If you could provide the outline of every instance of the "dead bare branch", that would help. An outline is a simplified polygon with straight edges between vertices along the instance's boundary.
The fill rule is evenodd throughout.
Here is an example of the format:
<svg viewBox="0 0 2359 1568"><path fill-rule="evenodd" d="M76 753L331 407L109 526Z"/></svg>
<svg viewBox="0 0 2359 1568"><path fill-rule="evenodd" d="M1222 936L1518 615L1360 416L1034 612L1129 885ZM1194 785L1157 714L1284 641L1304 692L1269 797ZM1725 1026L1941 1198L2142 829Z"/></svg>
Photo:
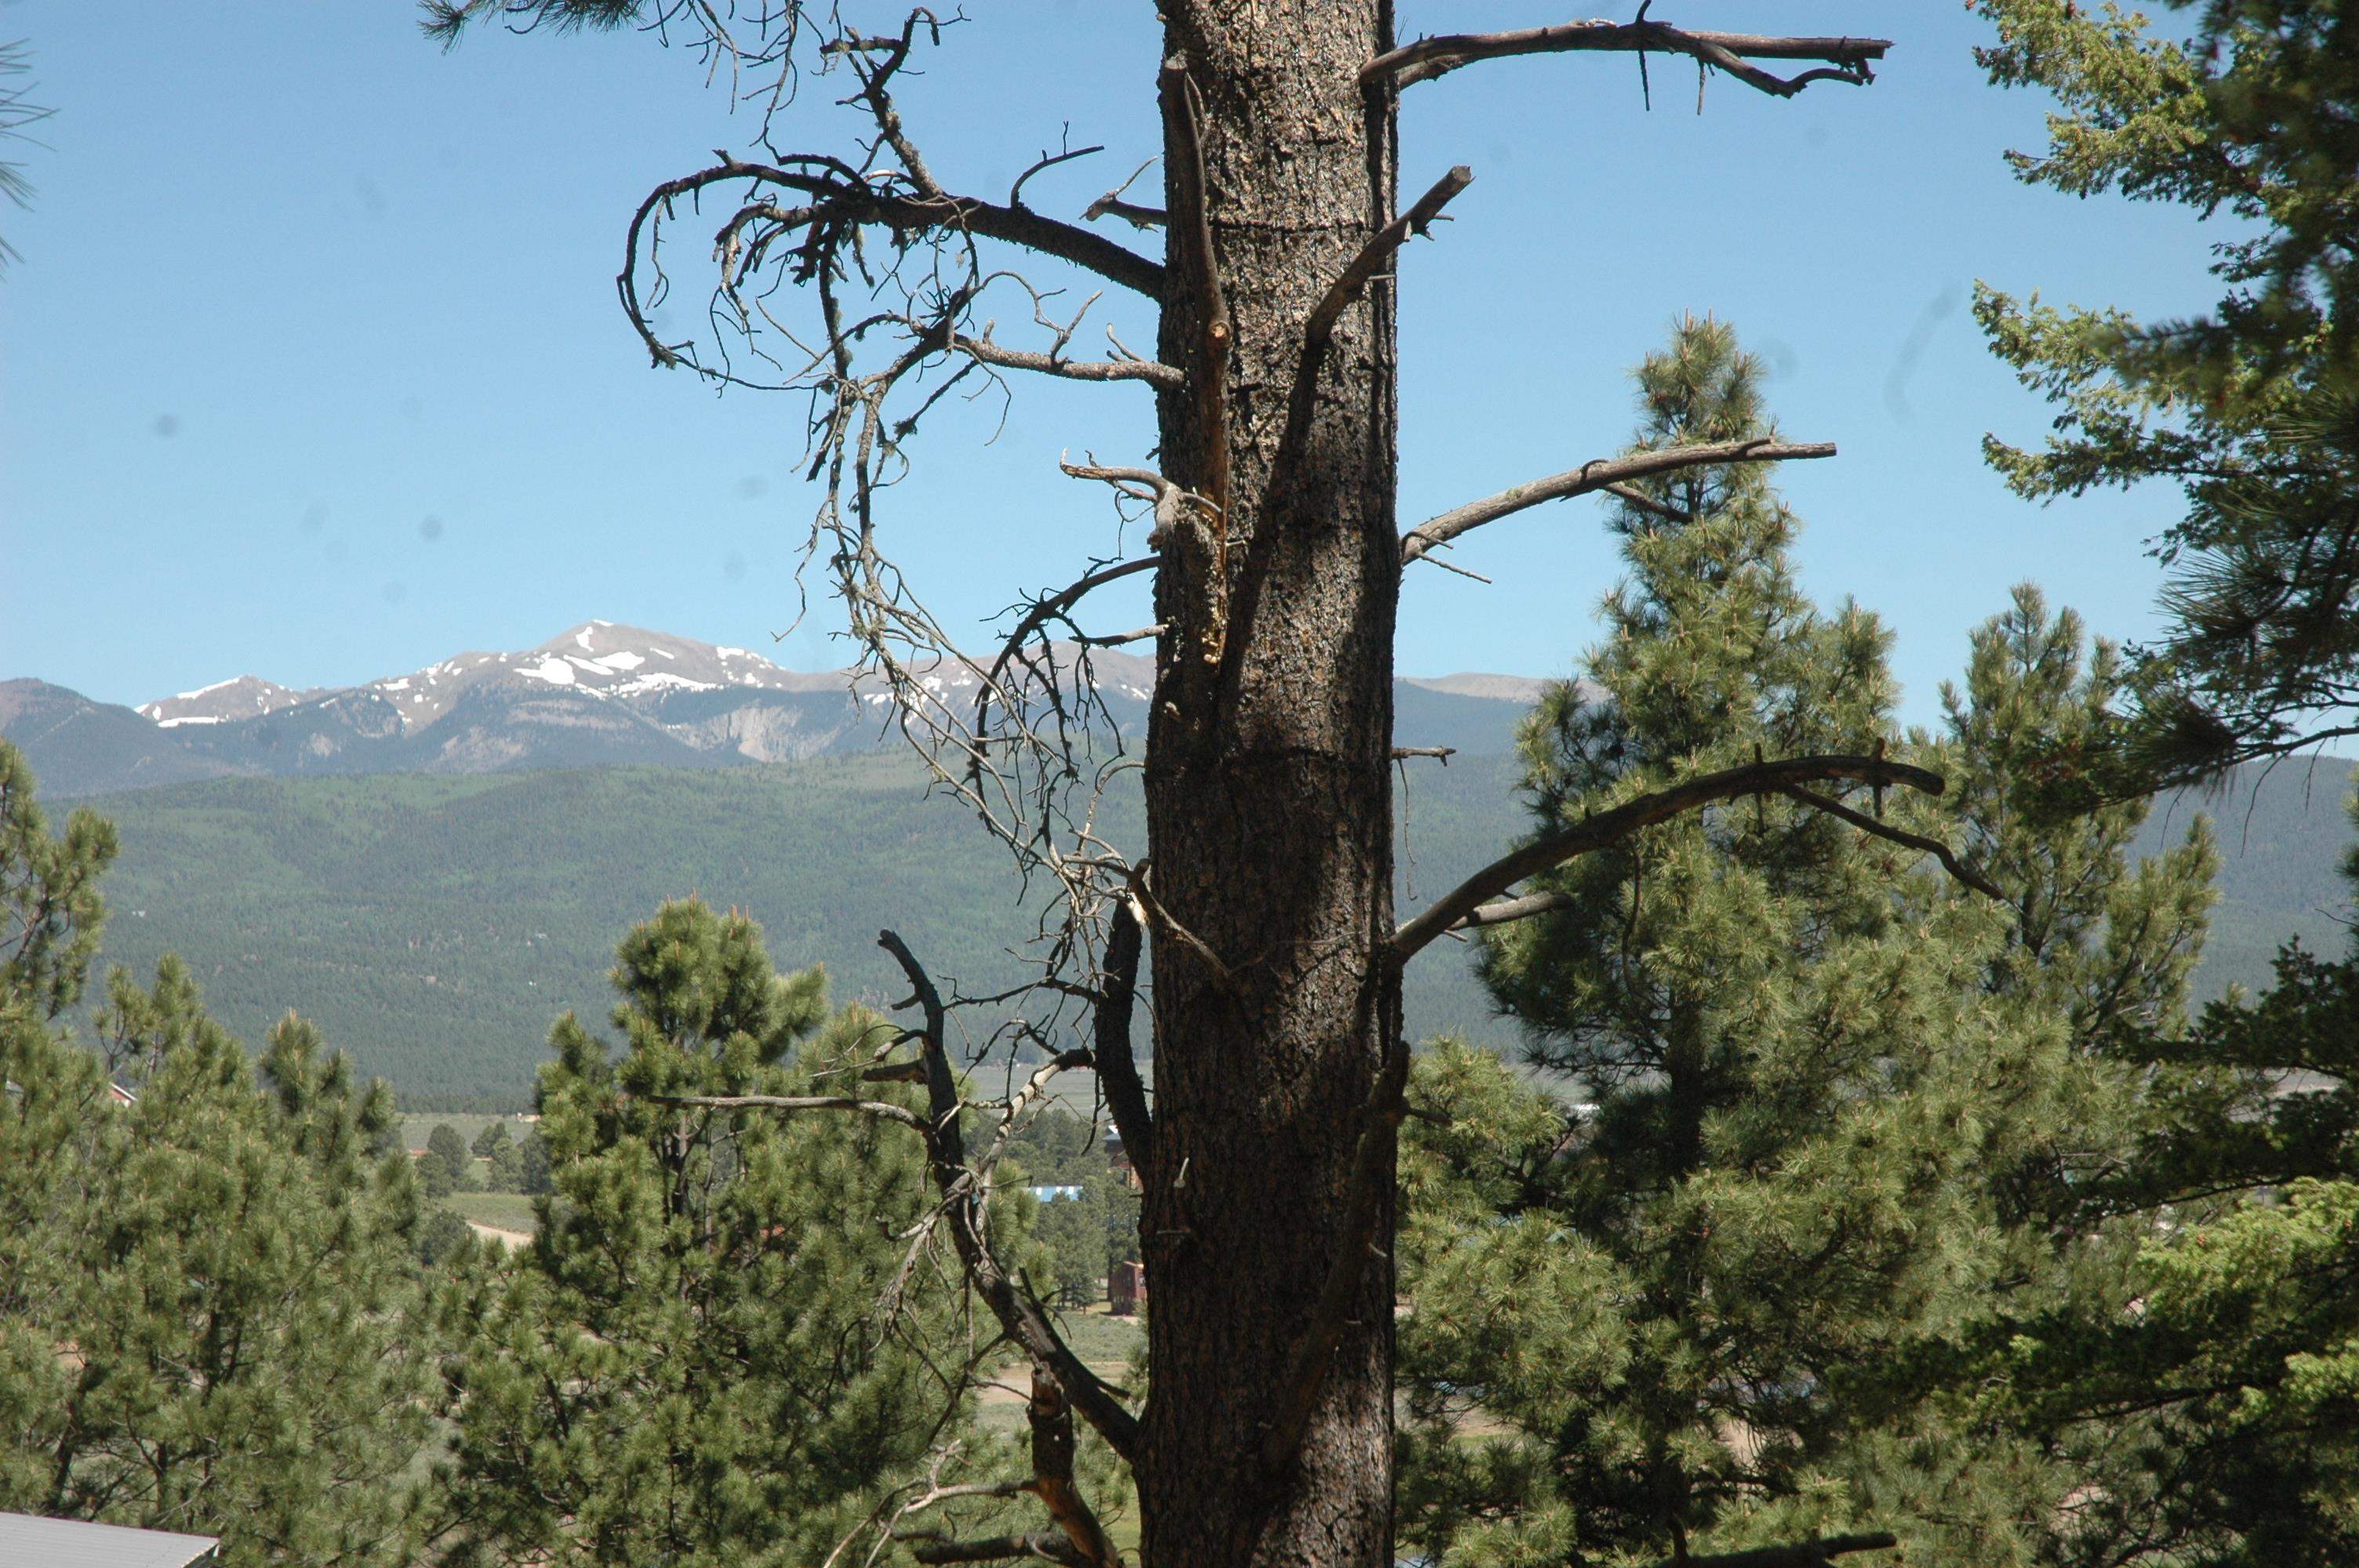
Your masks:
<svg viewBox="0 0 2359 1568"><path fill-rule="evenodd" d="M1433 517L1402 537L1404 568L1473 529L1538 504L1603 490L1636 480L1699 466L1810 460L1836 456L1834 443L1787 443L1765 438L1737 441L1699 444L1629 454L1619 458L1593 460L1575 469L1522 484Z"/></svg>
<svg viewBox="0 0 2359 1568"><path fill-rule="evenodd" d="M1092 1563L1061 1536L1045 1530L965 1541L953 1540L923 1532L905 1532L893 1538L906 1544L913 1560L930 1568L951 1565L1035 1559L1059 1563L1068 1568L1093 1568Z"/></svg>
<svg viewBox="0 0 2359 1568"><path fill-rule="evenodd" d="M1359 74L1364 87L1397 92L1484 59L1561 52L1658 52L1686 55L1774 97L1791 97L1812 82L1828 80L1863 86L1873 81L1873 65L1889 50L1890 40L1845 37L1777 37L1680 29L1660 22L1588 20L1511 31L1430 37L1397 49L1369 63ZM1748 63L1753 59L1826 61L1824 66L1785 79Z"/></svg>
<svg viewBox="0 0 2359 1568"><path fill-rule="evenodd" d="M1212 582L1215 603L1202 655L1209 664L1220 660L1223 622L1217 601L1226 592L1228 525L1231 482L1227 374L1234 331L1212 237L1201 134L1201 106L1184 58L1166 59L1159 77L1159 100L1165 128L1165 144L1176 158L1171 185L1176 200L1170 220L1184 241L1186 282L1198 295L1199 338L1194 362L1185 368L1197 410L1201 447L1207 460L1201 489L1209 503L1214 556Z"/></svg>
<svg viewBox="0 0 2359 1568"><path fill-rule="evenodd" d="M1575 858L1623 841L1643 828L1714 802L1783 790L1788 784L1844 778L1881 786L1904 785L1935 796L1944 792L1944 780L1930 771L1876 756L1834 754L1807 756L1746 764L1696 776L1637 797L1540 838L1484 868L1398 929L1392 946L1404 960L1525 879Z"/></svg>
<svg viewBox="0 0 2359 1568"><path fill-rule="evenodd" d="M1140 165L1122 184L1102 195L1083 211L1084 220L1093 222L1102 216L1110 215L1120 217L1141 230L1164 226L1168 216L1162 210L1133 203L1125 200L1125 192L1158 159L1150 157Z"/></svg>
<svg viewBox="0 0 2359 1568"><path fill-rule="evenodd" d="M994 367L1018 369L1068 379L1095 382L1138 381L1164 389L1183 386L1186 378L1176 368L1151 361L1127 359L1098 362L1067 360L1057 354L1008 348L994 341L987 336L979 339L955 332L949 336L949 346Z"/></svg>
<svg viewBox="0 0 2359 1568"><path fill-rule="evenodd" d="M944 1011L938 988L897 933L882 931L877 941L895 959L912 986L911 1002L920 1008L925 1022L919 1041L926 1065L929 1108L929 1152L955 1248L969 1280L1007 1335L1040 1370L1049 1373L1071 1404L1125 1461L1135 1460L1138 1439L1138 1421L1063 1342L1043 1311L1016 1286L990 1244L984 1184L966 1167L960 1120L962 1107L943 1043Z"/></svg>
<svg viewBox="0 0 2359 1568"><path fill-rule="evenodd" d="M1318 381L1334 330L1343 311L1362 297L1369 284L1411 236L1423 236L1451 201L1471 183L1473 177L1468 166L1457 165L1435 182L1412 206L1372 235L1312 309L1305 322L1303 343L1289 395L1288 422L1280 440L1277 466L1284 470L1307 437L1315 402Z"/></svg>
<svg viewBox="0 0 2359 1568"><path fill-rule="evenodd" d="M1835 817L1875 838L1932 856L1960 882L2003 904L2013 902L2000 887L1963 863L1948 845L1936 838L1898 828L1872 816L1859 812L1842 802L1797 785L1788 784L1780 792L1799 803Z"/></svg>
<svg viewBox="0 0 2359 1568"><path fill-rule="evenodd" d="M784 1096L756 1094L730 1096L680 1095L649 1095L643 1098L655 1104L730 1109L758 1108L795 1111L820 1110L851 1112L892 1121L922 1132L929 1130L926 1120L901 1105L836 1096Z"/></svg>
<svg viewBox="0 0 2359 1568"><path fill-rule="evenodd" d="M1886 1531L1828 1537L1803 1542L1752 1548L1729 1552L1697 1555L1683 1554L1663 1561L1656 1568L1825 1568L1834 1558L1861 1552L1888 1550L1897 1546L1897 1537Z"/></svg>
<svg viewBox="0 0 2359 1568"><path fill-rule="evenodd" d="M1101 994L1093 1017L1096 1067L1115 1127L1129 1159L1143 1183L1152 1181L1155 1126L1137 1066L1131 1039L1137 973L1142 949L1142 924L1133 902L1124 898L1116 903L1109 923L1102 963Z"/></svg>
<svg viewBox="0 0 2359 1568"><path fill-rule="evenodd" d="M1040 1500L1081 1559L1094 1568L1123 1568L1123 1559L1076 1485L1074 1475L1075 1445L1071 1407L1052 1373L1036 1366L1027 1410L1034 1477L1029 1488Z"/></svg>

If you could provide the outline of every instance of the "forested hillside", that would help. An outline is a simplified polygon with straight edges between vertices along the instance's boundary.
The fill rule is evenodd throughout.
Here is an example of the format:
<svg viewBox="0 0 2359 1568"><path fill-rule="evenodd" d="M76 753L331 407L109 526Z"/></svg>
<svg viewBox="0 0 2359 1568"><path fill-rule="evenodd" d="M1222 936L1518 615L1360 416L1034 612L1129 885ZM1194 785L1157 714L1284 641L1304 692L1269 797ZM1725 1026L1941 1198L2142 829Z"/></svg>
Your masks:
<svg viewBox="0 0 2359 1568"><path fill-rule="evenodd" d="M730 770L605 769L482 776L205 781L94 800L123 836L104 957L144 972L167 950L188 959L218 1015L250 1041L290 1006L315 1019L369 1071L392 1079L408 1105L520 1104L560 1011L608 1006L605 969L615 938L664 899L690 892L755 914L782 964L825 963L839 999L890 999L896 974L874 943L878 928L895 925L973 990L995 989L1016 972L1005 948L1017 889L1001 853L948 801L926 798L916 764L892 756L862 756ZM2200 809L2218 818L2225 864L2212 948L2197 989L2209 996L2231 980L2265 986L2276 945L2297 934L2315 951L2339 952L2348 762L2329 759L2208 798L2181 796L2158 806L2140 843L2148 851ZM1453 883L1523 829L1505 758L1411 762L1403 805L1400 906L1410 911ZM1414 1037L1454 1030L1479 1043L1511 1045L1515 1026L1495 1016L1461 956L1412 970L1407 1012ZM1134 796L1114 831L1136 834Z"/></svg>
<svg viewBox="0 0 2359 1568"><path fill-rule="evenodd" d="M826 964L836 998L892 1000L895 973L874 942L880 927L896 926L971 990L995 989L1017 973L1005 946L1022 923L1006 856L948 801L926 798L918 766L899 757L864 756L730 770L609 769L478 776L208 781L90 801L119 827L124 850L112 881L104 959L145 972L168 950L186 957L218 1016L248 1040L290 1006L314 1020L368 1072L391 1078L409 1106L524 1100L553 1020L568 1007L602 1018L612 996L604 977L617 936L667 898L695 892L715 906L752 912L781 965ZM1403 899L1429 897L1479 863L1516 828L1503 762L1495 758L1410 764ZM1411 985L1408 1023L1419 1034L1451 1029L1505 1044L1510 1029L1493 1018L1462 959L1430 965ZM1136 837L1136 795L1122 802L1114 835Z"/></svg>

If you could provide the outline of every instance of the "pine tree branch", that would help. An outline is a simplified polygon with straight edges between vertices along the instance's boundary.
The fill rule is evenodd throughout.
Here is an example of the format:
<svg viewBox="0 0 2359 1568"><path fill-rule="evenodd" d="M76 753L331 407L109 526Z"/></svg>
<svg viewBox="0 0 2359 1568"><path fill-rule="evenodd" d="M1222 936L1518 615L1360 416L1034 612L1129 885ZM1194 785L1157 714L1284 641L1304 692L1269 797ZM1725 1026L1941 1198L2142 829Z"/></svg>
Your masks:
<svg viewBox="0 0 2359 1568"><path fill-rule="evenodd" d="M1224 542L1230 499L1229 410L1226 374L1234 346L1234 327L1211 228L1210 200L1201 137L1201 103L1184 57L1165 60L1158 80L1158 97L1174 201L1169 218L1172 251L1184 253L1197 293L1199 343L1194 363L1185 368L1200 423L1200 439L1207 464L1201 487Z"/></svg>
<svg viewBox="0 0 2359 1568"><path fill-rule="evenodd" d="M1834 1558L1861 1552L1897 1548L1898 1540L1889 1532L1871 1532L1828 1537L1804 1542L1767 1546L1700 1556L1683 1555L1661 1561L1655 1568L1825 1568Z"/></svg>
<svg viewBox="0 0 2359 1568"><path fill-rule="evenodd" d="M1027 1413L1031 1434L1030 1452L1035 1476L1029 1488L1041 1501L1081 1560L1094 1568L1124 1568L1123 1559L1078 1488L1074 1476L1074 1437L1071 1408L1054 1376L1036 1366Z"/></svg>
<svg viewBox="0 0 2359 1568"><path fill-rule="evenodd" d="M636 275L643 232L651 220L712 186L744 180L792 193L802 204L783 208L764 200L747 200L720 230L715 244L725 254L734 254L748 226L773 225L777 232L756 248L766 252L785 234L821 232L847 226L884 228L897 234L940 231L998 240L1070 263L1155 300L1162 298L1163 266L1093 232L1032 211L952 194L893 189L864 178L841 160L822 155L799 155L775 165L748 162L721 151L722 162L659 184L639 203L627 230L625 270L615 280L627 313L657 363L669 364L679 356L658 339L639 300Z"/></svg>
<svg viewBox="0 0 2359 1568"><path fill-rule="evenodd" d="M1958 881L2004 904L2013 902L2000 887L1962 863L1948 845L1935 838L1898 828L1842 803L1797 785L1786 785L1780 792L1796 801L1843 821L1874 837L1935 857Z"/></svg>
<svg viewBox="0 0 2359 1568"><path fill-rule="evenodd" d="M1570 907L1577 901L1571 894L1545 891L1513 899L1485 903L1469 913L1449 929L1455 932L1510 923Z"/></svg>
<svg viewBox="0 0 2359 1568"><path fill-rule="evenodd" d="M1397 92L1484 59L1563 52L1658 52L1689 56L1767 94L1789 98L1815 81L1834 81L1863 86L1873 81L1873 65L1891 48L1889 40L1844 37L1775 37L1680 29L1663 23L1641 20L1625 24L1593 20L1485 34L1442 35L1421 39L1382 55L1360 71L1363 87ZM1816 60L1826 64L1784 79L1749 63L1751 59Z"/></svg>
<svg viewBox="0 0 2359 1568"><path fill-rule="evenodd" d="M1036 1558L1062 1564L1067 1568L1093 1568L1089 1560L1062 1537L1046 1530L961 1541L908 1532L894 1538L908 1546L911 1558L929 1568Z"/></svg>
<svg viewBox="0 0 2359 1568"><path fill-rule="evenodd" d="M925 1134L930 1130L927 1120L899 1105L838 1096L787 1096L751 1094L747 1095L649 1095L639 1097L650 1103L669 1106L737 1109L756 1108L798 1111L821 1110L856 1113L899 1123ZM897 1070L890 1075L896 1079L905 1076ZM875 1071L863 1076L886 1076Z"/></svg>
<svg viewBox="0 0 2359 1568"><path fill-rule="evenodd" d="M971 1282L1007 1334L1038 1368L1049 1373L1072 1404L1122 1459L1135 1463L1138 1444L1138 1422L1065 1344L1041 1308L1016 1287L990 1244L985 1214L966 1162L958 1122L962 1108L944 1043L944 1010L938 989L904 941L888 929L879 934L878 944L895 958L913 988L910 1000L921 1008L924 1022L919 1043L926 1066L930 1115L928 1146L943 1206L950 1218L953 1247Z"/></svg>
<svg viewBox="0 0 2359 1568"><path fill-rule="evenodd" d="M648 1096L656 1103L728 1108L842 1111L865 1115L910 1127L920 1134L955 1249L969 1281L1010 1338L1126 1462L1136 1460L1138 1422L1063 1341L1046 1314L1016 1285L990 1243L984 1197L986 1184L968 1162L961 1120L964 1108L944 1044L946 1010L938 989L903 940L890 930L881 932L877 943L897 959L913 990L901 1006L918 1006L924 1020L918 1036L929 1109L923 1117L899 1105L832 1096ZM1053 1072L1089 1061L1088 1052L1068 1052L1045 1065L1009 1108L1010 1119L1035 1097ZM1003 1135L984 1162L985 1173L1006 1140Z"/></svg>
<svg viewBox="0 0 2359 1568"><path fill-rule="evenodd" d="M1677 447L1592 460L1575 469L1521 484L1438 515L1408 533L1401 543L1404 568L1474 528L1544 503L1610 489L1631 481L1699 466L1821 459L1837 455L1834 443L1787 443L1760 437L1744 440Z"/></svg>
<svg viewBox="0 0 2359 1568"><path fill-rule="evenodd" d="M1830 779L1849 779L1881 786L1904 785L1935 796L1944 792L1944 780L1930 771L1875 756L1833 754L1799 757L1743 765L1697 776L1640 796L1541 838L1484 868L1398 929L1392 943L1397 956L1405 960L1444 932L1459 925L1523 880L1575 858L1620 842L1643 828L1717 801L1783 790L1790 784ZM1476 923L1497 924L1496 915Z"/></svg>
<svg viewBox="0 0 2359 1568"><path fill-rule="evenodd" d="M1452 167L1408 209L1370 236L1306 317L1303 341L1288 396L1288 413L1270 467L1274 475L1286 476L1301 470L1316 406L1319 380L1334 330L1345 309L1356 301L1411 236L1424 234L1451 200L1471 183L1473 176L1465 165ZM1222 694L1221 708L1228 708L1243 674L1244 651L1257 616L1263 584L1281 534L1275 528L1257 529L1247 545L1247 557L1235 587L1225 640L1220 644L1215 691Z"/></svg>
<svg viewBox="0 0 2359 1568"><path fill-rule="evenodd" d="M1003 684L1011 665L1020 660L1025 642L1054 622L1066 619L1080 601L1094 589L1159 565L1159 552L1093 570L1063 589L1034 600L1003 643L1001 651L978 683L971 734L979 737L984 733L993 700L1012 712L1015 706ZM1176 515L1187 494L1149 470L1085 468L1067 463L1062 470L1076 477L1103 479L1125 488L1136 486L1154 491L1158 530L1167 513ZM973 781L980 776L985 762L979 743L969 759L968 776Z"/></svg>
<svg viewBox="0 0 2359 1568"><path fill-rule="evenodd" d="M948 346L985 364L997 368L1017 369L1064 379L1100 383L1138 381L1164 389L1176 389L1185 384L1185 376L1175 367L1146 360L1074 361L1052 353L1008 348L985 338L952 333L947 339Z"/></svg>
<svg viewBox="0 0 2359 1568"><path fill-rule="evenodd" d="M1315 402L1318 381L1334 330L1345 309L1361 298L1366 288L1410 237L1424 235L1447 205L1473 180L1470 168L1458 164L1446 172L1413 205L1371 236L1311 310L1305 322L1303 342L1289 395L1288 415L1274 462L1279 472L1290 470L1308 435Z"/></svg>
<svg viewBox="0 0 2359 1568"><path fill-rule="evenodd" d="M1093 1012L1095 1064L1117 1131L1123 1139L1127 1157L1143 1183L1151 1182L1154 1153L1154 1122L1134 1054L1131 1033L1142 941L1142 925L1129 899L1117 901L1105 941L1099 1000Z"/></svg>

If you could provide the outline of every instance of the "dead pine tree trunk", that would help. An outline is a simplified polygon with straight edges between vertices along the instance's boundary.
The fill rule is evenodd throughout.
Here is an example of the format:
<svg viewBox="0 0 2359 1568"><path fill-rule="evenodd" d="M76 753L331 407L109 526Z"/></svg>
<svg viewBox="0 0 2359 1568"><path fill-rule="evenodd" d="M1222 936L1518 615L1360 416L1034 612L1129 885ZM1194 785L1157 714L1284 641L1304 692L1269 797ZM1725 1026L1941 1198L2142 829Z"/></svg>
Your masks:
<svg viewBox="0 0 2359 1568"><path fill-rule="evenodd" d="M1521 919L1554 906L1516 883L1683 812L1777 790L1990 888L1948 849L1805 785L1941 788L1939 777L1878 754L1781 758L1685 778L1513 849L1404 923L1391 908L1392 653L1402 571L1477 528L1538 505L1690 466L1832 457L1831 443L1698 443L1581 463L1401 529L1396 514L1396 256L1473 178L1454 167L1398 205L1398 96L1412 85L1510 55L1656 52L1781 98L1817 81L1869 82L1883 40L1690 32L1646 16L1395 42L1391 0L1162 0L1160 59L1139 61L1160 106L1161 209L1111 191L1068 222L1027 185L1099 147L1045 150L999 198L944 189L897 104L902 68L955 29L923 5L887 33L782 0L733 31L722 8L612 0L427 0L429 29L449 39L473 22L676 27L762 116L761 156L733 156L657 186L632 217L619 297L651 361L725 384L802 393L821 503L810 535L863 649L863 676L933 771L1056 896L1035 943L1041 972L1018 989L976 996L938 983L897 935L879 938L908 979L915 1015L842 1081L922 1084L926 1109L855 1092L678 1101L736 1114L848 1113L897 1125L925 1142L938 1202L913 1235L910 1266L944 1243L998 1334L1033 1366L1033 1479L965 1485L945 1444L930 1479L867 1525L929 1565L1043 1558L1076 1568L1126 1568L1073 1475L1075 1421L1092 1426L1136 1476L1150 1568L1391 1568L1394 1148L1409 1056L1400 1018L1401 968L1443 933ZM971 657L926 610L880 543L879 507L930 409L1020 373L1153 393L1158 432L1151 466L1066 465L1155 516L1147 554L1093 561L1068 586L1028 598L996 658ZM992 1239L992 1170L1060 1073L1094 1070L1143 1179L1151 1376L1144 1411L1082 1363ZM1154 638L1158 660L1144 767L1147 844L1111 845L1095 807L1111 772L1092 741L1088 646ZM1106 327L1109 358L1075 353L1095 291L1067 319L1018 267L1084 274L1156 313L1156 358L1140 358ZM952 1060L951 1019L999 1009L986 1041L1047 1056L977 1138L962 1130L979 1110ZM866 123L846 150L780 153L771 118L809 72L853 89L837 101ZM709 339L665 335L663 238L679 222L717 265ZM1094 589L1151 570L1157 624L1093 641L1074 618ZM1048 1527L977 1537L961 1530L962 1504L1023 1495L1041 1503ZM1152 1101L1130 1042L1141 941L1152 945ZM1813 1563L1890 1541L1860 1535L1742 1556L1748 1564ZM1160 234L1160 260L1108 233L1110 217ZM1000 341L993 324L1029 311L1040 347ZM815 323L780 325L789 284L810 297Z"/></svg>
<svg viewBox="0 0 2359 1568"><path fill-rule="evenodd" d="M1375 1568L1390 1563L1392 1268L1368 1257L1293 1453L1277 1406L1340 1247L1357 1244L1340 1233L1370 1094L1399 1025L1398 967L1386 960L1393 926L1390 792L1392 646L1401 563L1395 504L1396 351L1391 285L1379 281L1337 320L1321 362L1305 367L1305 323L1392 217L1396 159L1391 95L1364 92L1357 73L1392 46L1386 0L1188 0L1165 5L1166 297L1159 355L1190 379L1158 396L1164 472L1207 503L1167 532L1156 600L1161 638L1147 787L1156 1058L1155 1157L1142 1219L1152 1372L1140 1476L1147 1560L1160 1568L1233 1568L1248 1563ZM1391 1151L1386 1141L1379 1186L1389 1209Z"/></svg>

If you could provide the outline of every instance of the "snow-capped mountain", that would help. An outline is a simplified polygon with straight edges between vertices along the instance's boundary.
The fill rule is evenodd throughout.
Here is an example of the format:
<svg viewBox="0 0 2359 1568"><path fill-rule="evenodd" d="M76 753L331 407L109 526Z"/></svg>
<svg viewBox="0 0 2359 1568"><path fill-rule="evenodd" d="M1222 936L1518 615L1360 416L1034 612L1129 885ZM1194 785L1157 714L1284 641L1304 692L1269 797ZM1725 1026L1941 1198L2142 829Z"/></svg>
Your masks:
<svg viewBox="0 0 2359 1568"><path fill-rule="evenodd" d="M243 676L139 706L136 711L166 730L190 724L205 725L249 719L300 701L317 693L299 692L254 676Z"/></svg>
<svg viewBox="0 0 2359 1568"><path fill-rule="evenodd" d="M519 689L567 690L610 700L730 690L842 695L848 687L842 673L803 674L787 670L749 650L705 643L593 619L529 650L511 653L466 652L411 674L382 678L353 689L386 700L408 730L422 728L444 717L466 695L487 686L517 685Z"/></svg>
<svg viewBox="0 0 2359 1568"><path fill-rule="evenodd" d="M243 772L270 773L417 772L476 773L523 767L635 762L702 766L784 760L871 745L846 675L791 673L752 651L592 620L533 648L513 652L465 652L413 672L312 694L243 716L197 725L180 718L175 735L191 750ZM247 676L217 690L267 685ZM168 704L148 705L164 711L159 724L178 718Z"/></svg>
<svg viewBox="0 0 2359 1568"><path fill-rule="evenodd" d="M302 691L248 675L122 710L53 687L13 719L0 711L0 733L32 732L34 708L48 715L38 771L75 781L77 795L219 774L462 773L634 763L706 768L787 761L897 744L881 687L845 670L809 673L788 670L753 651L601 621L589 621L528 650L462 653L420 669L342 688ZM1450 745L1478 755L1509 751L1514 725L1541 684L1513 676L1456 676L1397 685L1395 725L1402 745ZM1120 730L1142 735L1155 671L1151 657L1101 649L1089 655L1098 696ZM924 678L938 693L972 697L974 675L945 665ZM96 750L71 737L109 736Z"/></svg>

